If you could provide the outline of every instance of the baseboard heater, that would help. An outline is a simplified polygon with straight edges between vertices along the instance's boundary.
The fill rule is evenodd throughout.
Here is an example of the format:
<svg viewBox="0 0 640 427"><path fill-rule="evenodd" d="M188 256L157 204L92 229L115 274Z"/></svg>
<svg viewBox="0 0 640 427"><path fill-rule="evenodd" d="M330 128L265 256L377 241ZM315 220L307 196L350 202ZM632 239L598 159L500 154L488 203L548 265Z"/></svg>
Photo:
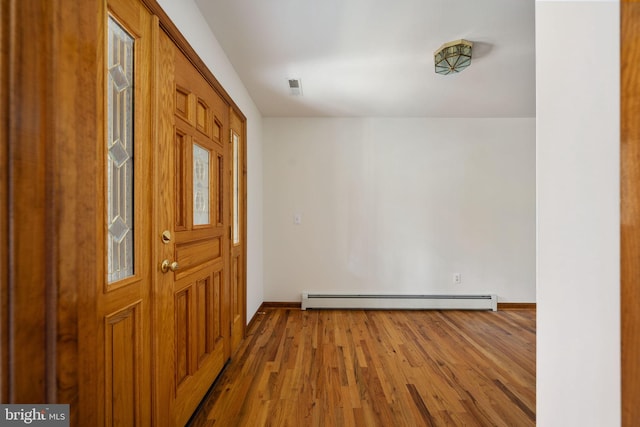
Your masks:
<svg viewBox="0 0 640 427"><path fill-rule="evenodd" d="M430 309L443 310L447 309L458 310L488 310L497 311L497 295L431 295L397 294L323 293L303 292L302 297L301 309L384 309Z"/></svg>

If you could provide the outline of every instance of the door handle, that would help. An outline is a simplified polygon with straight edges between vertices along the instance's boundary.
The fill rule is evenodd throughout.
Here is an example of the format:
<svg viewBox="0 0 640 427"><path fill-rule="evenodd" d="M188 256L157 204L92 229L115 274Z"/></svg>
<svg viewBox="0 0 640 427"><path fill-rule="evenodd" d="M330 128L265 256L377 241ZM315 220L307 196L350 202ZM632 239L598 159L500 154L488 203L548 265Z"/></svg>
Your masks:
<svg viewBox="0 0 640 427"><path fill-rule="evenodd" d="M161 272L166 273L170 270L174 272L178 270L179 266L178 262L175 261L171 262L166 259L162 261L161 266Z"/></svg>

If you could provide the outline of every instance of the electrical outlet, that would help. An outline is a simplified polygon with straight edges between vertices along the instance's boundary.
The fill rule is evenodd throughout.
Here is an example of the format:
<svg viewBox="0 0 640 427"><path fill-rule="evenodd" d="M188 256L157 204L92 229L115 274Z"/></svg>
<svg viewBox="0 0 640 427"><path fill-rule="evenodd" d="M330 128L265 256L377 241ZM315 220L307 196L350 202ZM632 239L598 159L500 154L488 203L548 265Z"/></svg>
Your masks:
<svg viewBox="0 0 640 427"><path fill-rule="evenodd" d="M294 213L293 217L293 221L294 225L301 225L302 223L302 214L300 213Z"/></svg>
<svg viewBox="0 0 640 427"><path fill-rule="evenodd" d="M453 283L456 284L461 284L462 280L461 273L454 273L453 276Z"/></svg>

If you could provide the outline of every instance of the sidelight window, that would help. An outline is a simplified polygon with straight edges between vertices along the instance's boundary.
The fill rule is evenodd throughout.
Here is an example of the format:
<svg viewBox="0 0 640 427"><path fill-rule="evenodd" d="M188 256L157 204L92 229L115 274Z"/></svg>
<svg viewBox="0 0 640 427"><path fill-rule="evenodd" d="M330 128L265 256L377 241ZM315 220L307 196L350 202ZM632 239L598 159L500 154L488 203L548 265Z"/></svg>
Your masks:
<svg viewBox="0 0 640 427"><path fill-rule="evenodd" d="M240 195L241 184L240 179L241 175L240 164L240 142L238 134L234 132L232 134L233 163L232 167L233 167L233 210L233 229L232 227L233 235L233 244L236 245L240 243L240 201L241 193Z"/></svg>
<svg viewBox="0 0 640 427"><path fill-rule="evenodd" d="M107 166L107 224L108 282L112 283L134 275L134 136L133 127L134 113L133 109L134 65L134 38L113 19L108 18L107 98Z"/></svg>

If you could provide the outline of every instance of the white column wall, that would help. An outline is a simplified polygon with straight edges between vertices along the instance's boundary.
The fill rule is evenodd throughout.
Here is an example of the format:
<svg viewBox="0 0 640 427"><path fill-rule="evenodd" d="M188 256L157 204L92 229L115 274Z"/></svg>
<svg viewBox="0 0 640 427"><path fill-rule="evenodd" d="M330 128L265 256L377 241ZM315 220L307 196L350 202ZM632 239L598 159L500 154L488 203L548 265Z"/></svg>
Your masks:
<svg viewBox="0 0 640 427"><path fill-rule="evenodd" d="M572 426L589 427L616 426L620 424L620 340L619 175L619 5L617 1L538 1L536 5L537 164L537 421L539 426Z"/></svg>

